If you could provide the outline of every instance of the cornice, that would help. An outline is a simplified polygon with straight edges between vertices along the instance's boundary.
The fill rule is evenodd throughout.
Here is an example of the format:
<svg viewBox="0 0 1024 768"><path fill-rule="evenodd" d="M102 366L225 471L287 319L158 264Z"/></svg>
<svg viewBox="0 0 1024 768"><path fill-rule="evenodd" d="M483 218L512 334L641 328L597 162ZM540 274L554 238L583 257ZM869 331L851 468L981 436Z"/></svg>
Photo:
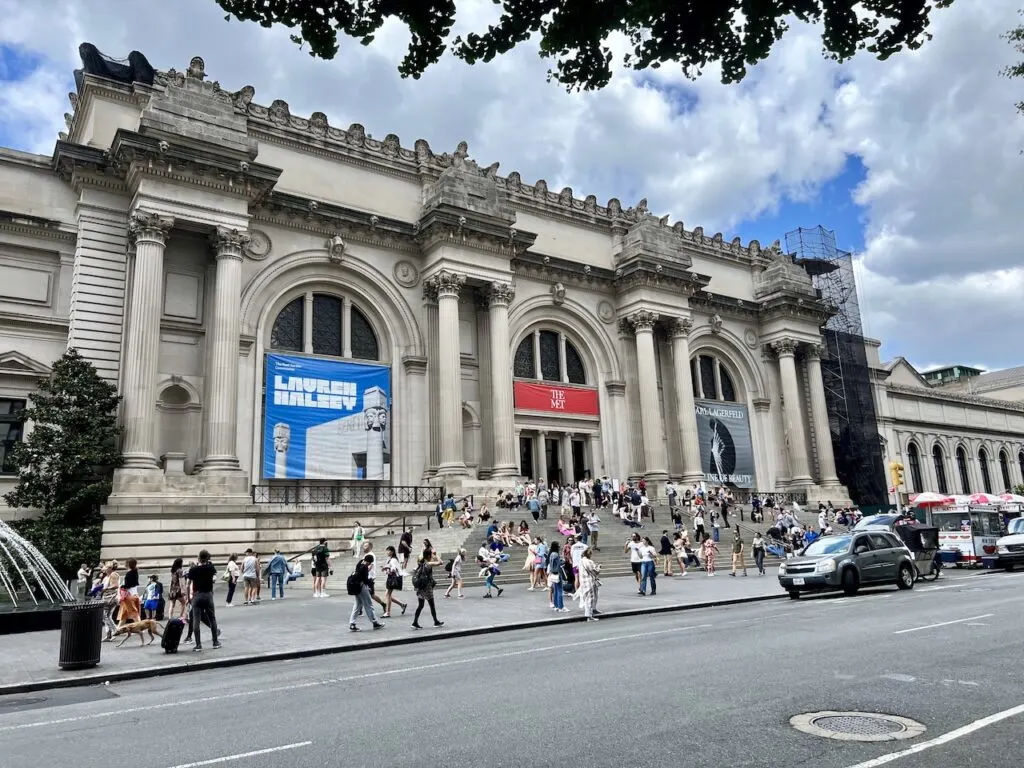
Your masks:
<svg viewBox="0 0 1024 768"><path fill-rule="evenodd" d="M557 257L530 252L526 252L519 255L511 261L511 267L515 276L542 281L553 281L582 288L609 288L614 282L614 271L606 268L596 267Z"/></svg>
<svg viewBox="0 0 1024 768"><path fill-rule="evenodd" d="M77 239L77 231L68 227L59 221L8 211L0 210L0 232L31 237L74 243Z"/></svg>
<svg viewBox="0 0 1024 768"><path fill-rule="evenodd" d="M688 296L696 296L711 282L711 277L691 272L676 265L664 263L658 260L641 257L624 262L615 269L613 284L615 292L621 294L640 288L650 288Z"/></svg>
<svg viewBox="0 0 1024 768"><path fill-rule="evenodd" d="M817 325L823 325L832 314L827 306L821 301L804 296L786 293L788 294L776 294L760 302L759 316L763 320L767 320L780 317L789 318L798 318L812 321Z"/></svg>
<svg viewBox="0 0 1024 768"><path fill-rule="evenodd" d="M416 241L416 225L389 218L328 203L324 203L288 193L274 191L250 210L252 219L281 227L328 236L338 235L343 239L376 247L418 253L420 248Z"/></svg>
<svg viewBox="0 0 1024 768"><path fill-rule="evenodd" d="M504 220L456 208L449 205L442 205L425 212L416 225L416 240L424 253L443 245L452 245L488 253L498 254L512 259L532 246L537 238L536 234L519 230Z"/></svg>
<svg viewBox="0 0 1024 768"><path fill-rule="evenodd" d="M140 83L127 84L89 74L83 74L82 88L77 92L71 92L67 95L73 111L64 115L68 132L60 134L60 140L76 141L76 130L82 114L88 114L97 96L101 96L106 101L111 101L142 108L147 104L152 95L160 89Z"/></svg>
<svg viewBox="0 0 1024 768"><path fill-rule="evenodd" d="M972 395L959 394L892 383L886 383L887 390L894 393L921 398L946 402L977 406L986 408L1024 413L1024 403L1020 403Z"/></svg>
<svg viewBox="0 0 1024 768"><path fill-rule="evenodd" d="M42 317L18 313L0 311L0 326L8 328L41 333L48 335L59 335L66 336L69 328L69 320L65 318Z"/></svg>
<svg viewBox="0 0 1024 768"><path fill-rule="evenodd" d="M760 310L758 302L749 300L735 298L706 291L702 291L694 296L689 303L690 309L702 311L708 314L718 314L751 320L755 319L759 316Z"/></svg>

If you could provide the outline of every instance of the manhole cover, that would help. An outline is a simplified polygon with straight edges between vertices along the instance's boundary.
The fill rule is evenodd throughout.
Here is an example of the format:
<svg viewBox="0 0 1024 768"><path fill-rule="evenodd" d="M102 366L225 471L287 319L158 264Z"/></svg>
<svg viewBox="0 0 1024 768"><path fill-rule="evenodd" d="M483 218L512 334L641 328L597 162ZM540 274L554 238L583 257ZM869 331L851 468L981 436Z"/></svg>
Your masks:
<svg viewBox="0 0 1024 768"><path fill-rule="evenodd" d="M925 726L911 719L879 713L824 711L803 714L792 717L789 724L803 733L836 740L870 742L910 739L925 733Z"/></svg>

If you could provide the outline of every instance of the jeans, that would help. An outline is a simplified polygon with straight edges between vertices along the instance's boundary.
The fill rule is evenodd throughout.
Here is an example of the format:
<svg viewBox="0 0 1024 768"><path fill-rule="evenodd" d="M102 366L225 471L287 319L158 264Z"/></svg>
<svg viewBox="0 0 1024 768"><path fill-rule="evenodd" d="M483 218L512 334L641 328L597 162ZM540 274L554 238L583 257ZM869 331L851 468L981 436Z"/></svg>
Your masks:
<svg viewBox="0 0 1024 768"><path fill-rule="evenodd" d="M552 598L554 607L559 610L564 608L564 595L562 583L559 579L552 587Z"/></svg>
<svg viewBox="0 0 1024 768"><path fill-rule="evenodd" d="M271 589L271 593L272 599L276 597L278 592L280 592L280 597L284 598L284 574L280 573L270 573Z"/></svg>
<svg viewBox="0 0 1024 768"><path fill-rule="evenodd" d="M373 605L369 589L364 584L359 594L354 596L354 601L350 619L350 626L354 626L357 618L360 613L364 613L372 624L377 624L377 619L373 610Z"/></svg>
<svg viewBox="0 0 1024 768"><path fill-rule="evenodd" d="M230 605L233 599L237 584L237 579L229 579L227 589L226 603Z"/></svg>
<svg viewBox="0 0 1024 768"><path fill-rule="evenodd" d="M195 648L201 648L201 627L204 620L208 621L214 644L218 644L219 631L217 625L213 596L213 592L200 592L195 594L192 603L192 611L190 625L194 632Z"/></svg>
<svg viewBox="0 0 1024 768"><path fill-rule="evenodd" d="M760 573L764 573L764 559L765 553L764 549L759 548L755 548L753 554L754 552L754 557L755 563Z"/></svg>
<svg viewBox="0 0 1024 768"><path fill-rule="evenodd" d="M492 589L498 590L499 588L494 580L495 577L493 573L488 573L485 580L485 586L489 594Z"/></svg>
<svg viewBox="0 0 1024 768"><path fill-rule="evenodd" d="M650 580L651 594L656 594L656 562L652 560L650 561L645 561L641 563L641 577L640 590L643 594L647 592L648 579Z"/></svg>

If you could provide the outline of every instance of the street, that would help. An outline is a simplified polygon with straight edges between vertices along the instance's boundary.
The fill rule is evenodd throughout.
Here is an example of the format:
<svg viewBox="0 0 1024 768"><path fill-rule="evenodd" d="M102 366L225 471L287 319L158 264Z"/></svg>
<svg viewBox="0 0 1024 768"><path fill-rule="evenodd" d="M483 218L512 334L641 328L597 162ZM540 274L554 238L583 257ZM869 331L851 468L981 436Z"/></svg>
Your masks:
<svg viewBox="0 0 1024 768"><path fill-rule="evenodd" d="M188 674L127 683L0 698L0 768L31 765L105 768L129 761L152 768L244 764L248 768L303 765L356 767L435 764L496 768L529 764L563 764L615 768L638 765L875 767L1004 766L1019 752L1024 714L1012 714L984 728L974 722L1024 704L1024 669L1020 639L1024 626L1021 575L1000 574L919 585L911 592L869 591L855 597L824 596L583 623ZM875 743L838 741L797 732L788 722L793 715L827 710L891 714L913 719L928 730L912 740ZM943 743L929 743L973 722L977 729ZM888 762L874 759L915 747L921 750Z"/></svg>

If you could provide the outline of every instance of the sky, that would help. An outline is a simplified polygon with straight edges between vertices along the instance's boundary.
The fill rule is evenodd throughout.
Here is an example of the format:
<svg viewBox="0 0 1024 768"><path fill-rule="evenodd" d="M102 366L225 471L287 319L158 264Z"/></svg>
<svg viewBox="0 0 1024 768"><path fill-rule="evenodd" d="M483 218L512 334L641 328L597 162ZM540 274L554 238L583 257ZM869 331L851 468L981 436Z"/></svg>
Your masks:
<svg viewBox="0 0 1024 768"><path fill-rule="evenodd" d="M461 139L482 167L500 160L502 175L516 170L529 182L544 178L553 189L571 186L578 197L619 198L626 207L646 198L652 212L712 232L770 243L798 227L833 229L838 246L854 253L865 335L883 340L882 359L903 356L921 370L955 362L994 370L1024 363L1016 342L1024 316L1024 119L1015 112L1024 84L998 75L1016 54L999 35L1018 23L1020 0L961 1L933 14L932 42L881 63L866 53L841 66L822 57L819 28L798 23L741 85L722 85L714 67L692 82L673 66L640 73L618 67L610 85L600 92L572 94L545 79L548 66L531 42L490 64L470 66L446 56L419 80L404 80L396 73L408 35L398 24L386 27L369 48L345 38L335 61L316 60L289 41L289 30L226 20L215 0L0 0L0 145L49 155L63 125L79 43L86 40L117 59L139 49L157 69L185 69L193 55L203 56L208 76L232 91L251 84L261 105L284 98L296 116L325 111L332 125L362 124L376 138L396 132L405 147L424 137L436 152L453 151ZM484 27L495 12L489 0L460 0L457 30Z"/></svg>

